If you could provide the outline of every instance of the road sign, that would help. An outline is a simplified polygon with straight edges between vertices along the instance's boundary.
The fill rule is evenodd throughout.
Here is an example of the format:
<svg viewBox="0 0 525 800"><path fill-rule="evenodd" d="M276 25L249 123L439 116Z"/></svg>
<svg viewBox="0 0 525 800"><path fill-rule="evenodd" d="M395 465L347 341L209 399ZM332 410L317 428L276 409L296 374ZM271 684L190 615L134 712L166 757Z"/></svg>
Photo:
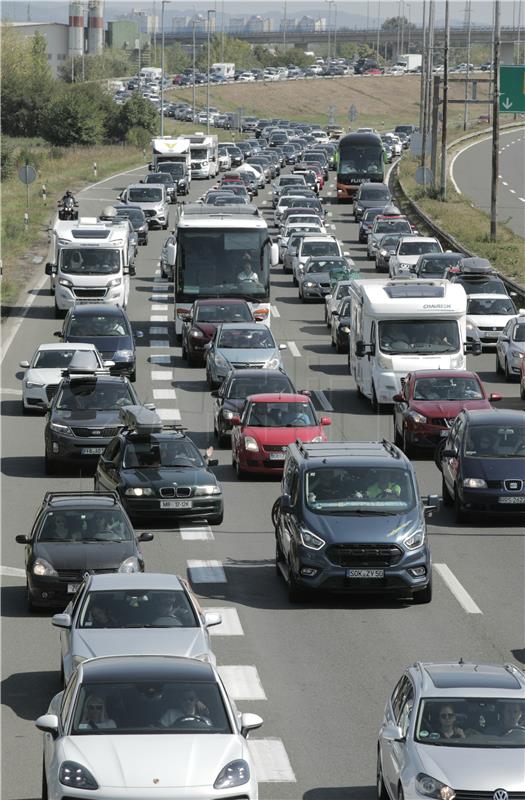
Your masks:
<svg viewBox="0 0 525 800"><path fill-rule="evenodd" d="M525 65L500 65L500 84L499 107L500 112L505 113L525 113Z"/></svg>
<svg viewBox="0 0 525 800"><path fill-rule="evenodd" d="M356 120L358 115L358 112L356 107L353 103L349 108L348 113L348 118L350 122L352 122Z"/></svg>
<svg viewBox="0 0 525 800"><path fill-rule="evenodd" d="M27 185L35 181L37 176L35 168L30 165L25 165L19 168L18 175L20 180Z"/></svg>

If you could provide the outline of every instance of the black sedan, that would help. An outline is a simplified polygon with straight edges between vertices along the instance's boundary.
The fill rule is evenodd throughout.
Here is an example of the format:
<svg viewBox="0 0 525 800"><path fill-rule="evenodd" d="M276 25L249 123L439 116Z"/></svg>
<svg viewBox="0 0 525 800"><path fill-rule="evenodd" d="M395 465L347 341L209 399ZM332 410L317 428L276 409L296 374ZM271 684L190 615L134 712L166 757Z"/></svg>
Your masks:
<svg viewBox="0 0 525 800"><path fill-rule="evenodd" d="M296 390L291 380L285 373L278 370L256 369L242 369L231 371L218 389L211 392L214 402L214 434L220 445L226 444L231 434L233 417L240 414L247 398L252 394L271 393L284 393L297 394Z"/></svg>
<svg viewBox="0 0 525 800"><path fill-rule="evenodd" d="M166 189L166 193L171 203L176 203L177 199L177 182L175 178L171 173L163 171L164 172L153 172L147 175L141 182L147 184L163 184Z"/></svg>
<svg viewBox="0 0 525 800"><path fill-rule="evenodd" d="M143 334L140 330L133 333L129 319L124 309L106 304L86 304L72 307L68 312L64 321L61 331L56 331L54 335L60 338L64 343L74 342L93 343L104 359L111 361L115 364L111 369L112 374L127 375L133 383L136 378L136 365L135 338L142 338Z"/></svg>
<svg viewBox="0 0 525 800"><path fill-rule="evenodd" d="M368 208L362 212L359 221L359 228L358 239L359 243L367 243L369 234L371 231L376 217L383 212L384 206L379 207L374 207Z"/></svg>
<svg viewBox="0 0 525 800"><path fill-rule="evenodd" d="M137 236L139 246L140 245L147 245L148 243L149 226L143 211L139 206L127 205L114 206L118 218L128 218L130 221Z"/></svg>
<svg viewBox="0 0 525 800"><path fill-rule="evenodd" d="M159 162L156 168L157 172L166 172L170 174L176 183L177 187L177 195L187 195L189 192L189 179L187 169L184 163L180 162Z"/></svg>
<svg viewBox="0 0 525 800"><path fill-rule="evenodd" d="M25 546L26 591L28 608L51 606L65 607L79 587L86 572L144 572L144 560L139 543L153 540L153 533L144 533L137 538L128 517L115 494L97 494L93 492L48 492L45 496L29 535L16 535L16 541Z"/></svg>
<svg viewBox="0 0 525 800"><path fill-rule="evenodd" d="M390 257L396 252L399 239L405 234L388 234L383 236L375 254L375 265L376 271L389 273L389 263Z"/></svg>
<svg viewBox="0 0 525 800"><path fill-rule="evenodd" d="M243 300L231 299L205 299L195 301L191 309L183 316L182 339L182 355L190 366L205 362L205 345L212 339L218 324L225 322L249 322L254 321L254 316L247 302Z"/></svg>
<svg viewBox="0 0 525 800"><path fill-rule="evenodd" d="M449 274L450 270L456 268L463 257L462 253L446 252L444 253L429 253L421 255L414 266L413 271L416 277L427 278L446 278Z"/></svg>
<svg viewBox="0 0 525 800"><path fill-rule="evenodd" d="M349 297L344 299L339 308L332 311L331 338L331 343L338 353L349 353L349 333L351 318L351 298Z"/></svg>

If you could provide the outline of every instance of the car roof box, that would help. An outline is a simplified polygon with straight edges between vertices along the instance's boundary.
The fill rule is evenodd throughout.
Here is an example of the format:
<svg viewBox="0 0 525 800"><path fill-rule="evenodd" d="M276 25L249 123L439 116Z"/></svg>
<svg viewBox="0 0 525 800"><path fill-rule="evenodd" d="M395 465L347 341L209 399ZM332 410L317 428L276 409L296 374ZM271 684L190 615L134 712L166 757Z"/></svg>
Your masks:
<svg viewBox="0 0 525 800"><path fill-rule="evenodd" d="M92 375L96 372L100 372L99 362L93 350L77 350L73 355L67 368L62 370L62 374L75 375Z"/></svg>
<svg viewBox="0 0 525 800"><path fill-rule="evenodd" d="M163 427L162 421L156 412L139 405L130 405L120 410L120 418L125 428L140 435L147 435L161 432Z"/></svg>
<svg viewBox="0 0 525 800"><path fill-rule="evenodd" d="M493 273L495 270L488 259L477 257L466 257L461 260L461 272L467 274L486 274Z"/></svg>

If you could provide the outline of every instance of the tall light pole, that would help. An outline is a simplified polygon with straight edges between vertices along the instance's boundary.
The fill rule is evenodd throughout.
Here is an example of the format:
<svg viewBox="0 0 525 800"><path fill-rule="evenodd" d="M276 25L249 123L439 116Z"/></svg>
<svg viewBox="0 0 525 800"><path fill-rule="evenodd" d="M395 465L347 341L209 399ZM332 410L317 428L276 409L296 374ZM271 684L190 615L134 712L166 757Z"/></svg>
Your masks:
<svg viewBox="0 0 525 800"><path fill-rule="evenodd" d="M195 33L196 19L194 14L192 21L192 78L193 76L192 85L192 104L193 110L192 121L195 122L196 108L196 88L195 84L196 62L196 50Z"/></svg>
<svg viewBox="0 0 525 800"><path fill-rule="evenodd" d="M225 31L224 8L224 0L221 0L221 62L224 62L225 36Z"/></svg>
<svg viewBox="0 0 525 800"><path fill-rule="evenodd" d="M378 61L380 57L380 49L379 51L380 43L380 30L381 24L380 20L381 8L381 4L380 0L379 0L378 4L377 21L377 43L376 48Z"/></svg>
<svg viewBox="0 0 525 800"><path fill-rule="evenodd" d="M162 0L161 5L161 84L160 99L161 103L160 126L160 136L164 136L164 63L165 49L164 26L164 17L165 5L169 4L170 0Z"/></svg>
<svg viewBox="0 0 525 800"><path fill-rule="evenodd" d="M411 41L410 42L411 26L411 4L407 2L406 4L408 11L408 19L407 40L407 53L410 53Z"/></svg>
<svg viewBox="0 0 525 800"><path fill-rule="evenodd" d="M208 9L207 14L207 89L206 93L207 119L207 134L210 134L210 115L209 110L210 88L210 73L211 65L210 60L211 52L210 39L211 19L211 15L215 14L215 9Z"/></svg>
<svg viewBox="0 0 525 800"><path fill-rule="evenodd" d="M468 96L470 72L470 66L471 34L471 1L467 0L467 66L465 82L464 97L463 126L465 132L467 128L468 118Z"/></svg>
<svg viewBox="0 0 525 800"><path fill-rule="evenodd" d="M442 115L441 163L440 182L440 201L446 201L447 173L447 133L448 111L448 83L449 61L450 28L449 11L449 0L445 0L445 30L444 53L443 92Z"/></svg>
<svg viewBox="0 0 525 800"><path fill-rule="evenodd" d="M334 16L333 39L333 53L334 59L337 59L337 3L333 0L334 8Z"/></svg>
<svg viewBox="0 0 525 800"><path fill-rule="evenodd" d="M328 4L328 13L327 36L327 63L330 64L330 37L331 15L331 4L332 6L331 0L325 0Z"/></svg>
<svg viewBox="0 0 525 800"><path fill-rule="evenodd" d="M499 77L500 55L500 0L495 0L494 11L494 32L493 69L494 73L493 82L492 154L491 196L490 219L490 238L491 242L495 242L497 237L497 196L499 165L499 90L500 84Z"/></svg>
<svg viewBox="0 0 525 800"><path fill-rule="evenodd" d="M286 0L284 0L283 26L283 51L285 54L286 48L286 41L287 19L287 7Z"/></svg>

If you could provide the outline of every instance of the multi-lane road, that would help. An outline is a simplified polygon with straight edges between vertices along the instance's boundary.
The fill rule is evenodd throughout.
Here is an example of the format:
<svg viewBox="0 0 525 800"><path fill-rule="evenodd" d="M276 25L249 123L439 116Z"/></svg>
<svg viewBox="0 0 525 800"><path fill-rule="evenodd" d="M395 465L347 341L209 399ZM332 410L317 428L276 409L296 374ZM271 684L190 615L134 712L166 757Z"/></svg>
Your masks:
<svg viewBox="0 0 525 800"><path fill-rule="evenodd" d="M217 471L225 492L225 517L223 526L156 530L154 542L143 545L148 570L188 573L204 607L222 610L224 623L214 630L213 642L222 674L240 709L260 713L266 723L250 740L259 770L261 799L284 800L372 800L375 796L376 736L385 700L406 664L415 660L464 659L524 663L524 530L518 525L489 522L457 526L449 509L443 509L429 521L434 564L434 600L427 607L381 598L316 597L303 605L290 607L282 580L276 575L270 508L280 489L276 480L237 481L228 449L221 449ZM26 800L40 797L41 737L32 724L59 687L59 633L51 627L50 613L30 615L25 608L22 547L15 543L15 534L28 532L44 491L90 489L93 478L75 473L51 478L44 475L43 418L21 416L19 361L30 357L38 343L50 341L57 327L47 286L39 292L11 342L3 360L2 566L3 726L2 797L6 800ZM152 232L148 246L140 250L128 310L134 326L146 335L138 341L137 389L143 401L154 401L166 420L179 414L197 444L203 448L212 442L212 407L202 368L187 368L173 339L171 287L159 279L158 260L164 232ZM287 370L298 387L313 389L316 406L334 419L329 438L367 440L393 436L390 413L373 414L367 402L358 398L346 368L346 359L331 348L321 305L302 305L288 275L276 267L272 277L273 329L278 340L289 344L284 356ZM366 277L374 274L364 246L359 245L350 207L329 203L335 192L333 176L326 189L329 227L345 244ZM136 171L92 187L80 195L81 215L94 215L138 175ZM503 384L495 373L495 356L490 352L470 361L491 390L503 393L503 406L522 408L516 384ZM415 462L422 494L440 491L440 476L429 456ZM270 191L264 190L257 199L271 220ZM203 182L193 184L192 198L205 189Z"/></svg>

